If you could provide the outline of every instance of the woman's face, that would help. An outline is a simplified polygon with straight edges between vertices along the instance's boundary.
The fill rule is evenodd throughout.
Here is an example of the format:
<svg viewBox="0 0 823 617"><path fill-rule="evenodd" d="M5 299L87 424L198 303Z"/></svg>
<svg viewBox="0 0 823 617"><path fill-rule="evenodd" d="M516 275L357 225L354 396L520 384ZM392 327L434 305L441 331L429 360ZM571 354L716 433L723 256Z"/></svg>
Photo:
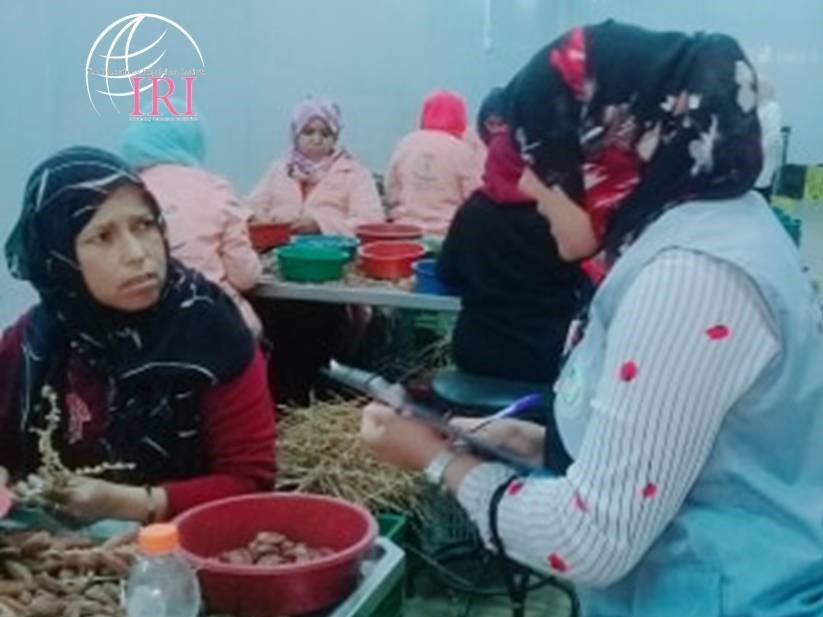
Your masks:
<svg viewBox="0 0 823 617"><path fill-rule="evenodd" d="M163 235L156 219L140 188L133 185L124 185L113 192L98 208L95 214L78 235L75 241L76 254L88 292L99 302L108 307L124 311L138 311L151 307L158 300L166 278L167 260Z"/></svg>
<svg viewBox="0 0 823 617"><path fill-rule="evenodd" d="M492 136L503 133L508 132L508 126L504 119L500 116L493 114L488 116L484 122L484 127L490 136Z"/></svg>
<svg viewBox="0 0 823 617"><path fill-rule="evenodd" d="M297 148L300 153L312 160L321 160L332 153L336 142L336 136L326 122L319 118L314 118L305 125L297 137Z"/></svg>

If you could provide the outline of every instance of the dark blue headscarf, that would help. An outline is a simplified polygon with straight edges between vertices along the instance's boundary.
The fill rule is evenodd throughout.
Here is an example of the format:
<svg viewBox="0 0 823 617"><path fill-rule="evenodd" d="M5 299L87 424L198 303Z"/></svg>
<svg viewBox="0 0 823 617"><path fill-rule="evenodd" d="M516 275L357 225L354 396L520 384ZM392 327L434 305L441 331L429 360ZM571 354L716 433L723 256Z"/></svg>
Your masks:
<svg viewBox="0 0 823 617"><path fill-rule="evenodd" d="M100 443L99 459L135 462L140 473L131 479L142 482L191 475L199 471L199 404L203 390L238 376L253 358L254 342L234 303L217 286L170 258L165 286L157 303L143 311L127 312L101 305L87 290L75 253L75 239L110 193L128 183L145 191L145 199L163 229L160 209L133 170L117 156L97 148L75 147L60 151L36 167L26 185L20 218L4 248L10 271L17 278L30 281L42 300L33 310L24 336L20 417L21 431L42 425L44 410L41 391L46 383L62 394L69 355L76 357L107 384L108 426Z"/></svg>
<svg viewBox="0 0 823 617"><path fill-rule="evenodd" d="M477 131L483 142L488 145L492 137L485 125L486 121L492 116L496 116L505 121L507 111L506 102L504 95L505 91L503 87L496 87L491 89L482 102L477 115Z"/></svg>

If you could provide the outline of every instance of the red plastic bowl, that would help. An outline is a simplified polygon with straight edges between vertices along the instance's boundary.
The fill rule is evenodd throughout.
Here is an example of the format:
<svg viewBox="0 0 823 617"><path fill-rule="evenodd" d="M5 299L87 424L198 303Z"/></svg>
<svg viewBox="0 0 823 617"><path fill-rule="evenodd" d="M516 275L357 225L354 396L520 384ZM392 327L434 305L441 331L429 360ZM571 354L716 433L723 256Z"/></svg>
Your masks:
<svg viewBox="0 0 823 617"><path fill-rule="evenodd" d="M258 251L263 251L286 244L290 241L291 235L291 223L257 223L248 225L251 242L254 249Z"/></svg>
<svg viewBox="0 0 823 617"><path fill-rule="evenodd" d="M424 245L418 242L400 241L380 241L363 245L359 248L360 266L364 273L371 278L393 280L412 276L412 263L424 255L427 249Z"/></svg>
<svg viewBox="0 0 823 617"><path fill-rule="evenodd" d="M378 241L397 240L413 240L423 237L423 229L414 225L394 223L371 223L358 225L355 229L355 234L362 244L365 244Z"/></svg>
<svg viewBox="0 0 823 617"><path fill-rule="evenodd" d="M341 600L353 590L358 579L360 563L371 547L377 535L377 523L366 509L340 499L301 493L267 493L222 499L193 508L176 518L180 534L181 554L197 571L206 606L210 611L259 617L308 613L325 608ZM335 551L332 555L304 563L268 567L222 563L212 558L224 551L245 546L261 531L276 531L314 547L328 547Z"/></svg>

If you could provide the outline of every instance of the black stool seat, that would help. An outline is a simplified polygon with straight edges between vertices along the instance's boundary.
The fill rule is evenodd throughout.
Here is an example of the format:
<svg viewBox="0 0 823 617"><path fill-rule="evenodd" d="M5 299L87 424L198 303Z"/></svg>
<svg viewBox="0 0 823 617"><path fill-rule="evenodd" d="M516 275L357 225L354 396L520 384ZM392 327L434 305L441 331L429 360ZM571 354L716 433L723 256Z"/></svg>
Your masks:
<svg viewBox="0 0 823 617"><path fill-rule="evenodd" d="M498 410L529 394L537 393L544 395L546 408L550 407L553 399L552 384L497 379L464 372L456 368L450 367L438 371L434 378L432 386L434 392L443 402L463 409L474 410L479 415L485 415Z"/></svg>

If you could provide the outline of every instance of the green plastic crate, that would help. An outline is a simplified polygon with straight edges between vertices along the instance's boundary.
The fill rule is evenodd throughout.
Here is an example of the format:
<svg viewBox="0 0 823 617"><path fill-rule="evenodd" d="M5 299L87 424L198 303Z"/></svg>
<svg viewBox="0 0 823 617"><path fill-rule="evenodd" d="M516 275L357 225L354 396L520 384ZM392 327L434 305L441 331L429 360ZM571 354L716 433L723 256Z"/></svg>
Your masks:
<svg viewBox="0 0 823 617"><path fill-rule="evenodd" d="M403 612L403 596L404 592L403 585L403 580L402 578L394 582L390 592L370 614L370 617L400 617Z"/></svg>
<svg viewBox="0 0 823 617"><path fill-rule="evenodd" d="M407 519L406 515L398 513L379 513L377 518L379 529L379 535L387 538L391 540L396 544L402 546L405 540L406 536Z"/></svg>
<svg viewBox="0 0 823 617"><path fill-rule="evenodd" d="M376 561L362 567L363 578L355 591L344 602L328 613L319 613L325 617L398 617L402 614L404 594L405 568L405 555L402 549L387 538L382 537L377 540L375 549L379 556Z"/></svg>

